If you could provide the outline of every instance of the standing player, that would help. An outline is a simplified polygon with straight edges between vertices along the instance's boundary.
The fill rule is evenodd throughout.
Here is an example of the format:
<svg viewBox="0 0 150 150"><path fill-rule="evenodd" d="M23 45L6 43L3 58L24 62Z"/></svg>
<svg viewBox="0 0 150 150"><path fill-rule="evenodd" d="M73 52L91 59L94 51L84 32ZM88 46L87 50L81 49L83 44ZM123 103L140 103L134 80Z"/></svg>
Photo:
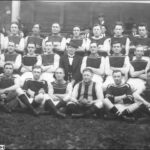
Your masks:
<svg viewBox="0 0 150 150"><path fill-rule="evenodd" d="M109 42L109 38L105 37L103 37L102 30L101 26L99 24L95 24L93 27L93 36L91 37L89 42L87 42L88 44L86 45L89 45L87 49L89 50L90 44L91 43L97 43L98 49L99 56L100 55L106 56L108 53L109 48L110 50L109 46L110 46Z"/></svg>
<svg viewBox="0 0 150 150"><path fill-rule="evenodd" d="M74 26L73 29L73 36L72 37L67 39L67 43L73 42L77 47L76 52L78 54L82 56L84 56L86 47L86 42L84 38L82 36L81 38L80 32L81 34L81 30L79 26Z"/></svg>
<svg viewBox="0 0 150 150"><path fill-rule="evenodd" d="M40 24L34 24L32 30L32 34L30 35L25 38L25 48L27 48L28 43L35 43L36 47L36 49L35 53L37 54L41 54L42 52L42 47L43 39L40 35L41 28Z"/></svg>
<svg viewBox="0 0 150 150"><path fill-rule="evenodd" d="M48 41L52 42L54 48L54 52L60 54L58 55L62 55L64 52L66 45L66 38L64 37L60 34L61 28L59 24L57 23L53 23L52 26L51 30L52 34L44 39L43 44L43 49L45 46L45 42Z"/></svg>
<svg viewBox="0 0 150 150"><path fill-rule="evenodd" d="M144 23L142 23L138 25L138 30L139 36L135 36L137 37L133 38L132 45L129 47L133 49L132 50L130 53L131 56L133 54L135 50L137 45L142 45L144 48L144 53L143 57L144 56L143 58L147 60L149 59L150 53L150 38L148 36L148 32L147 25Z"/></svg>
<svg viewBox="0 0 150 150"><path fill-rule="evenodd" d="M112 52L111 48L114 42L115 41L119 41L121 43L122 47L122 52L121 53L125 55L128 55L129 54L130 42L129 38L123 35L124 27L123 28L123 23L121 22L116 22L114 29L114 35L115 36L111 37L110 41L110 45L109 54L113 53Z"/></svg>
<svg viewBox="0 0 150 150"><path fill-rule="evenodd" d="M25 42L24 44L24 38L22 38L19 34L19 28L17 23L13 22L14 23L11 23L10 31L11 31L10 35L8 35L5 39L5 49L9 48L8 47L8 45L9 41L13 41L15 44L15 49L17 53L19 53L23 54L24 52L24 48L25 44L24 46Z"/></svg>
<svg viewBox="0 0 150 150"><path fill-rule="evenodd" d="M21 66L22 61L22 57L21 54L16 53L15 48L15 43L13 42L9 42L8 44L8 48L5 53L1 54L0 57L1 57L0 62L0 67L2 67L3 68L5 63L7 62L11 62L13 64L14 68L14 73L19 73L20 71L19 70Z"/></svg>

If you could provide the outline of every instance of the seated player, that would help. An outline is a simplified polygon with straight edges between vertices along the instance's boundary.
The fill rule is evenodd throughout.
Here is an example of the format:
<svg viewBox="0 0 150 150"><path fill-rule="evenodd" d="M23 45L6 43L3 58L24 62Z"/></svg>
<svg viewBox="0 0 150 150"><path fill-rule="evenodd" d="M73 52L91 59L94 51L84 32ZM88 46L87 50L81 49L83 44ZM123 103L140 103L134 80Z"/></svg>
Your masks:
<svg viewBox="0 0 150 150"><path fill-rule="evenodd" d="M65 80L71 82L73 86L77 83L82 80L82 76L80 72L81 65L82 61L82 57L76 54L75 53L77 47L76 46L74 43L71 42L67 44L66 52L60 59L59 67L63 68L65 72Z"/></svg>
<svg viewBox="0 0 150 150"><path fill-rule="evenodd" d="M110 46L109 42L109 38L105 37L103 37L101 26L99 24L95 24L93 27L93 36L90 38L89 43L87 40L87 45L89 45L88 48L89 46L88 50L90 47L90 43L97 43L98 48L98 52L100 56L103 55L101 56L106 56L108 54L109 46Z"/></svg>
<svg viewBox="0 0 150 150"><path fill-rule="evenodd" d="M40 65L42 66L42 72L43 72L41 76L41 78L46 80L49 84L49 82L53 82L54 81L54 77L53 76L56 69L57 68L59 67L59 63L60 57L59 55L53 52L53 47L52 42L47 41L45 45L45 50L44 54L41 55L41 61L42 59L41 63L42 62Z"/></svg>
<svg viewBox="0 0 150 150"><path fill-rule="evenodd" d="M135 60L131 61L131 63L129 73L131 78L128 79L127 83L130 84L130 85L134 91L135 91L139 94L143 94L142 93L145 89L146 88L145 83L146 83L147 75L146 73L147 71L150 67L150 61L143 59L144 51L144 47L140 45L139 44L136 48L135 53L135 58L136 56Z"/></svg>
<svg viewBox="0 0 150 150"><path fill-rule="evenodd" d="M130 85L126 83L123 83L123 76L121 71L119 70L115 70L117 71L113 71L113 74L114 84L109 84L106 90L106 95L104 101L104 106L114 115L118 118L123 119L130 121L134 121L136 119L134 118L129 118L136 110L140 108L141 104L141 102L135 102L134 99Z"/></svg>
<svg viewBox="0 0 150 150"><path fill-rule="evenodd" d="M15 111L18 106L19 102L23 103L34 115L38 115L38 113L30 104L28 100L28 99L23 91L20 87L20 81L19 76L13 74L13 65L10 63L6 63L4 66L4 75L3 73L0 77L0 106L2 110L8 113L12 113L10 112Z"/></svg>
<svg viewBox="0 0 150 150"><path fill-rule="evenodd" d="M79 82L81 83L76 84L73 90L73 92L71 98L71 102L70 100L67 104L67 108L66 113L75 117L83 117L88 116L92 114L99 114L99 113L103 107L103 94L101 86L99 84L92 81L93 71L89 68L85 68L83 71L82 76L83 74L83 81Z"/></svg>
<svg viewBox="0 0 150 150"><path fill-rule="evenodd" d="M41 59L40 55L35 54L35 52L36 48L34 43L28 43L27 50L28 48L28 52L26 56L25 54L22 59L22 65L21 70L22 76L21 76L23 84L26 78L30 78L34 77L32 75L32 67L35 65L40 65L41 63Z"/></svg>
<svg viewBox="0 0 150 150"><path fill-rule="evenodd" d="M21 66L22 61L22 57L21 54L16 53L15 48L15 43L13 42L9 42L8 44L8 48L6 52L2 54L1 54L0 58L1 56L0 63L0 67L2 67L3 68L5 63L7 62L11 62L13 64L14 68L14 73L19 73L19 70Z"/></svg>
<svg viewBox="0 0 150 150"><path fill-rule="evenodd" d="M80 27L78 26L74 26L73 29L73 36L67 39L66 43L67 41L67 43L74 42L75 45L77 46L76 53L80 55L80 56L84 56L85 52L86 45L85 40L85 38L84 40L82 36L81 38L80 32L81 34Z"/></svg>
<svg viewBox="0 0 150 150"><path fill-rule="evenodd" d="M93 72L93 76L92 81L97 82L102 85L103 81L104 71L105 63L105 59L104 57L100 57L98 53L97 44L98 43L91 43L90 46L90 50L91 52L89 56L84 56L82 61L81 70L81 74L82 72L86 67L90 68Z"/></svg>
<svg viewBox="0 0 150 150"><path fill-rule="evenodd" d="M25 48L27 48L28 43L35 43L36 47L36 49L35 53L38 54L42 54L42 49L43 39L40 35L40 33L41 29L40 24L34 24L32 30L32 34L26 37L25 40ZM27 51L26 52L27 54Z"/></svg>
<svg viewBox="0 0 150 150"><path fill-rule="evenodd" d="M40 79L41 74L42 72L42 68L39 66L34 66L33 69L32 73L33 75L33 79L26 79L26 80L23 86L23 90L25 90L27 95L29 98L30 102L34 108L40 107L41 108L57 116L64 117L65 117L65 114L62 113L58 111L53 103L50 99L49 94L48 95L49 90L47 81L43 80ZM24 107L23 104L22 107Z"/></svg>
<svg viewBox="0 0 150 150"><path fill-rule="evenodd" d="M138 25L138 30L139 36L134 37L132 40L132 45L130 45L130 54L131 60L134 59L135 59L134 56L134 52L136 48L137 45L142 45L144 48L144 52L143 59L149 60L150 52L150 38L148 36L148 32L147 25L144 23L142 23Z"/></svg>
<svg viewBox="0 0 150 150"><path fill-rule="evenodd" d="M55 81L51 82L51 84L49 86L49 94L53 102L57 108L58 109L62 107L62 108L66 107L67 102L70 100L72 91L72 84L71 84L64 80L65 74L63 68L57 68L55 72L55 79L56 77Z"/></svg>
<svg viewBox="0 0 150 150"><path fill-rule="evenodd" d="M112 46L112 48L113 54L110 56L106 57L105 68L105 73L107 76L105 82L103 84L103 90L105 91L108 85L114 83L114 81L112 75L113 71L116 70L120 70L124 75L123 79L125 82L128 78L128 73L130 65L129 58L128 56L125 56L121 53L122 49L121 43L117 41L115 41Z"/></svg>
<svg viewBox="0 0 150 150"><path fill-rule="evenodd" d="M66 38L64 37L60 34L61 28L59 24L57 23L53 23L52 26L52 30L51 28L52 35L49 36L44 39L43 43L43 47L45 47L45 42L48 41L52 42L53 44L54 49L53 47L54 51L54 52L60 55L62 55L64 52L66 45Z"/></svg>
<svg viewBox="0 0 150 150"><path fill-rule="evenodd" d="M13 22L11 23L10 32L11 30L10 36L9 34L6 38L5 36L5 47L4 45L5 49L8 49L8 45L9 41L13 41L15 44L15 49L17 53L23 54L24 52L24 46L25 42L24 44L24 38L22 38L19 34L19 27L17 23Z"/></svg>
<svg viewBox="0 0 150 150"><path fill-rule="evenodd" d="M113 53L111 49L112 46L115 41L119 41L120 42L122 46L122 51L120 52L124 55L128 55L129 54L130 42L129 38L123 35L124 27L123 28L123 23L121 22L116 22L114 29L114 34L112 38L111 36L110 43L109 54L112 54Z"/></svg>

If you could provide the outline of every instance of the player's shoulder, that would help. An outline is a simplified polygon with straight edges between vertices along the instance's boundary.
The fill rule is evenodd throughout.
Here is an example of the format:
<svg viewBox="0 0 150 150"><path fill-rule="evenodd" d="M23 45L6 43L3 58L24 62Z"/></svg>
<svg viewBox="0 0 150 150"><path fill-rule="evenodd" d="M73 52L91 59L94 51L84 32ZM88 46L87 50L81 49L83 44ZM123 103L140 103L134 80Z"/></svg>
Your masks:
<svg viewBox="0 0 150 150"><path fill-rule="evenodd" d="M47 84L47 81L43 79L39 81L43 83L43 84Z"/></svg>
<svg viewBox="0 0 150 150"><path fill-rule="evenodd" d="M111 88L115 87L115 84L111 83L113 84L110 84L106 87L108 88L106 89Z"/></svg>
<svg viewBox="0 0 150 150"><path fill-rule="evenodd" d="M27 78L26 77L25 82L30 82L34 80L31 78Z"/></svg>

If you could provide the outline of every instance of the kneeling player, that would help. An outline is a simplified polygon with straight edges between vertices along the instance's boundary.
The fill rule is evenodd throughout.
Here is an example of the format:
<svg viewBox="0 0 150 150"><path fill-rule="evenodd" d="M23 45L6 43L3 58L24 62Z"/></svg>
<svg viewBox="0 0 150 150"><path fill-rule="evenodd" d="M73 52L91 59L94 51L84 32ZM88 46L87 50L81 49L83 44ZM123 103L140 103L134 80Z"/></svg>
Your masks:
<svg viewBox="0 0 150 150"><path fill-rule="evenodd" d="M92 81L93 73L93 71L89 68L85 68L83 71L83 81L82 81L76 85L75 86L73 90L72 96L71 98L71 102L68 102L67 107L67 112L70 116L72 114L75 118L75 116L78 117L88 116L91 114L97 113L98 114L103 106L103 94L101 86L99 84ZM73 114L74 112L74 116Z"/></svg>

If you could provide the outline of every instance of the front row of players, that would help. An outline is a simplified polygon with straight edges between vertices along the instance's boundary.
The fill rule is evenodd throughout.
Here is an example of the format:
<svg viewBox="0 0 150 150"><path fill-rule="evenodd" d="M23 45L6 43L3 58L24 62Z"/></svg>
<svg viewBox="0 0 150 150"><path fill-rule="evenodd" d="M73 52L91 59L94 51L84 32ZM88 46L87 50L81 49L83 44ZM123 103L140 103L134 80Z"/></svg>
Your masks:
<svg viewBox="0 0 150 150"><path fill-rule="evenodd" d="M114 83L109 85L104 93L100 84L92 81L93 73L92 69L88 68L84 69L82 74L83 80L75 85L72 93L72 84L64 80L64 70L61 68L57 68L55 72L55 81L48 84L47 81L41 79L42 68L39 66L34 66L32 71L33 79L27 79L24 84L21 88L20 81L21 79L16 75L13 74L13 65L10 63L6 63L4 66L4 74L0 78L0 108L6 112L10 113L10 112L23 110L25 109L37 116L40 114L46 113L55 115L59 117L64 118L67 116L78 117L89 116L94 114L99 117L105 116L109 114L113 115L117 118L128 120L135 120L140 113L144 113L150 115L149 103L144 100L136 91L134 93L131 89L129 84L123 82L123 75L121 71L117 70L113 71L113 75Z"/></svg>

